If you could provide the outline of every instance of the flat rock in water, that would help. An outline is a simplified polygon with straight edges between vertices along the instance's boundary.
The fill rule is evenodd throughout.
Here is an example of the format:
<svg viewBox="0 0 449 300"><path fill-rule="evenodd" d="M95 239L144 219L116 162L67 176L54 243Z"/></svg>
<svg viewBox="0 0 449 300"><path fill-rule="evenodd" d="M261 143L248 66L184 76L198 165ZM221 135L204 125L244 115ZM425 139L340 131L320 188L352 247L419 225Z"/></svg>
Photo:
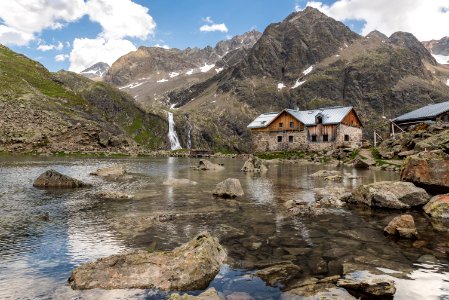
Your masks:
<svg viewBox="0 0 449 300"><path fill-rule="evenodd" d="M95 261L83 264L75 269L68 280L70 285L74 289L91 289L95 288L110 289L130 289L134 288L145 289L157 289L167 291L187 291L205 289L216 275L227 256L226 252L219 243L217 238L213 237L207 232L203 232L190 241L171 251L150 253L142 250L125 254L114 255L109 257L101 258Z"/></svg>
<svg viewBox="0 0 449 300"><path fill-rule="evenodd" d="M320 170L308 176L311 177L317 178L322 177L339 176L341 177L341 172L333 170Z"/></svg>
<svg viewBox="0 0 449 300"><path fill-rule="evenodd" d="M177 293L170 295L169 300L222 300L222 299L215 288L211 287L202 293L197 296L194 296L186 294L181 295Z"/></svg>
<svg viewBox="0 0 449 300"><path fill-rule="evenodd" d="M213 190L213 195L224 198L233 198L241 196L245 195L244 194L244 192L242 188L239 180L234 178L228 178L222 182L218 183L214 191Z"/></svg>
<svg viewBox="0 0 449 300"><path fill-rule="evenodd" d="M91 173L90 175L98 176L103 177L110 177L114 178L115 177L119 177L125 175L127 171L126 172L126 167L123 165L114 165L112 166L106 167L97 169L96 171Z"/></svg>
<svg viewBox="0 0 449 300"><path fill-rule="evenodd" d="M336 187L331 189L327 188L316 188L312 190L315 194L315 199L320 206L321 207L342 207L345 203L347 199L352 195L344 188Z"/></svg>
<svg viewBox="0 0 449 300"><path fill-rule="evenodd" d="M112 200L130 200L134 199L134 195L129 194L127 193L116 191L102 191L97 194L99 198L103 199Z"/></svg>
<svg viewBox="0 0 449 300"><path fill-rule="evenodd" d="M397 209L405 209L426 204L429 200L430 197L424 189L417 187L412 183L408 182L402 182L385 181L381 182L377 182L370 184L360 186L354 190L347 201L351 203L357 203L367 205L373 207Z"/></svg>
<svg viewBox="0 0 449 300"><path fill-rule="evenodd" d="M374 275L368 272L354 272L346 275L345 278L338 280L337 286L352 290L357 291L375 296L393 296L396 292L394 280L386 276L378 275Z"/></svg>
<svg viewBox="0 0 449 300"><path fill-rule="evenodd" d="M219 171L224 170L224 167L220 165L216 164L204 159L203 159L199 161L197 166L193 168L196 170L211 171Z"/></svg>
<svg viewBox="0 0 449 300"><path fill-rule="evenodd" d="M268 170L261 159L257 157L251 156L244 164L244 165L241 170L242 172L246 172L263 173L267 171Z"/></svg>
<svg viewBox="0 0 449 300"><path fill-rule="evenodd" d="M255 276L259 277L267 283L268 285L275 286L279 284L285 284L296 276L302 272L302 269L298 266L292 263L285 263L287 264L274 265L258 271L255 274Z"/></svg>
<svg viewBox="0 0 449 300"><path fill-rule="evenodd" d="M42 174L34 181L33 186L39 188L61 188L66 189L73 188L90 187L91 185L83 182L79 180L73 178L62 174L54 170L48 170Z"/></svg>
<svg viewBox="0 0 449 300"><path fill-rule="evenodd" d="M356 298L351 295L343 288L338 287L334 284L330 283L313 283L315 284L304 285L290 290L282 294L281 300L288 300L311 299L315 299L338 300L355 300Z"/></svg>
<svg viewBox="0 0 449 300"><path fill-rule="evenodd" d="M442 195L437 195L432 198L431 199L423 208L426 213L429 214L432 218L441 219L449 219L449 194L444 194Z"/></svg>
<svg viewBox="0 0 449 300"><path fill-rule="evenodd" d="M415 183L417 185L421 186L435 194L440 193L445 193L449 192L449 155L440 150L434 150L436 151L421 152L415 155L408 157L405 161L401 173L401 180Z"/></svg>
<svg viewBox="0 0 449 300"><path fill-rule="evenodd" d="M394 218L384 229L385 232L391 235L398 235L405 238L414 238L418 236L418 234L414 221L413 217L410 215L402 215Z"/></svg>

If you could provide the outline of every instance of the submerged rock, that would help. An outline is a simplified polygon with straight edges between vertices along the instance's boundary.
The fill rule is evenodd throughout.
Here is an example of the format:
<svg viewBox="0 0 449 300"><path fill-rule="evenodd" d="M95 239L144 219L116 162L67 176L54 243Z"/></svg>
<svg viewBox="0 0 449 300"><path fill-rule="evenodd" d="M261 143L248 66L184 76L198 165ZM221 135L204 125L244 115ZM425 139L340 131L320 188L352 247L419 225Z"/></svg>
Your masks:
<svg viewBox="0 0 449 300"><path fill-rule="evenodd" d="M90 175L103 177L110 178L117 178L126 174L126 167L123 165L112 165L114 166L105 167L97 169L95 172L90 173Z"/></svg>
<svg viewBox="0 0 449 300"><path fill-rule="evenodd" d="M214 191L213 190L213 195L224 198L233 198L244 195L244 192L241 186L239 179L232 178L228 178L222 182L218 183Z"/></svg>
<svg viewBox="0 0 449 300"><path fill-rule="evenodd" d="M442 195L437 195L432 198L431 199L423 208L425 212L431 216L432 218L443 219L449 219L449 194L444 194Z"/></svg>
<svg viewBox="0 0 449 300"><path fill-rule="evenodd" d="M331 170L332 171L326 170L320 170L308 176L311 177L315 178L319 177L323 177L340 176L341 178L341 173L339 171Z"/></svg>
<svg viewBox="0 0 449 300"><path fill-rule="evenodd" d="M62 174L54 170L48 170L42 174L34 181L33 186L39 188L73 188L90 187L91 185L83 182L79 180L73 178Z"/></svg>
<svg viewBox="0 0 449 300"><path fill-rule="evenodd" d="M348 274L342 279L338 280L337 285L344 288L376 296L393 296L396 292L394 280L386 276L369 274L369 272L354 272L349 274Z"/></svg>
<svg viewBox="0 0 449 300"><path fill-rule="evenodd" d="M316 188L312 190L315 194L315 199L317 203L321 207L342 207L351 195L345 188L331 188L333 189L325 188Z"/></svg>
<svg viewBox="0 0 449 300"><path fill-rule="evenodd" d="M416 187L413 183L407 182L402 182L384 181L360 186L352 192L351 196L347 202L364 204L373 207L400 209L405 209L426 204L429 200L429 196L424 189Z"/></svg>
<svg viewBox="0 0 449 300"><path fill-rule="evenodd" d="M200 234L190 241L171 251L150 253L142 250L125 254L114 255L109 257L101 258L95 261L83 264L75 269L68 280L70 285L74 289L91 289L95 288L110 289L121 289L140 288L178 291L197 290L206 288L216 275L227 256L226 252L219 243L217 238L212 237L209 233L205 232Z"/></svg>
<svg viewBox="0 0 449 300"><path fill-rule="evenodd" d="M430 191L436 193L442 193L449 192L449 154L447 154L441 150L435 150L437 151L421 152L419 154L408 157L404 163L404 166L401 172L401 180L415 183L417 185L421 186Z"/></svg>
<svg viewBox="0 0 449 300"><path fill-rule="evenodd" d="M103 199L114 200L130 200L134 199L134 195L122 192L116 191L103 191L97 194L99 198Z"/></svg>
<svg viewBox="0 0 449 300"><path fill-rule="evenodd" d="M392 221L389 222L389 223L384 229L385 232L391 235L398 235L405 238L414 238L418 236L418 234L414 221L413 217L410 215L403 215L395 217Z"/></svg>
<svg viewBox="0 0 449 300"><path fill-rule="evenodd" d="M246 172L264 173L265 172L268 170L261 159L257 157L252 156L245 162L243 167L242 167L241 171Z"/></svg>
<svg viewBox="0 0 449 300"><path fill-rule="evenodd" d="M266 282L269 286L275 286L279 284L283 284L284 285L301 273L302 269L298 266L292 263L286 263L284 264L276 265L268 267L264 269L260 270L255 273L255 276L259 277Z"/></svg>
<svg viewBox="0 0 449 300"><path fill-rule="evenodd" d="M345 289L338 287L334 284L330 283L311 283L313 284L304 285L295 288L283 293L281 299L284 300L314 299L339 300L355 300L356 298L349 294Z"/></svg>
<svg viewBox="0 0 449 300"><path fill-rule="evenodd" d="M224 167L220 165L216 164L204 159L203 159L199 161L197 166L193 168L196 170L213 171L219 171L224 169Z"/></svg>
<svg viewBox="0 0 449 300"><path fill-rule="evenodd" d="M192 185L196 185L197 183L197 182L182 178L183 179L169 178L163 182L163 185L170 186L175 186Z"/></svg>
<svg viewBox="0 0 449 300"><path fill-rule="evenodd" d="M220 296L215 288L211 287L202 293L197 296L194 296L186 294L181 295L177 293L170 295L169 300L220 300L224 299Z"/></svg>

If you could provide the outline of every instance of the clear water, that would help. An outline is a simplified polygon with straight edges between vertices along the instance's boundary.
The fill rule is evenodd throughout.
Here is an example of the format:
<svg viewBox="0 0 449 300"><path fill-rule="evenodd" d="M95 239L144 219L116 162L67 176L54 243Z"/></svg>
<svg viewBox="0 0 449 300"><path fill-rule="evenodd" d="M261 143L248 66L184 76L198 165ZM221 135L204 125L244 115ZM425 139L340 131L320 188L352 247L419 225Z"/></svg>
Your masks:
<svg viewBox="0 0 449 300"><path fill-rule="evenodd" d="M200 172L190 168L198 160L177 158L159 159L127 158L123 159L22 158L1 157L0 165L0 299L165 299L167 294L146 290L105 290L72 291L66 281L74 267L100 257L135 249L152 247L161 250L171 249L185 242L202 230L208 230L218 237L229 253L229 262L210 285L225 295L235 292L246 292L256 299L280 299L282 293L280 287L270 287L252 275L257 268L282 261L292 261L303 268L302 278L313 276L319 278L333 275L341 260L369 263L388 272L407 270L407 274L396 280L398 290L394 299L449 299L449 232L444 228L432 223L419 211L412 211L420 236L420 245L407 240L397 240L383 235L382 230L390 218L398 212L349 208L324 210L321 214L290 216L281 203L291 199L307 202L314 201L313 188L343 186L349 190L360 184L384 180L397 180L398 174L388 172L345 169L361 178L334 183L311 178L307 175L324 168L333 169L322 165L272 165L266 175L243 174L239 171L244 161L217 158L215 162L224 164L226 170L219 172ZM70 191L43 191L32 187L33 179L49 168L94 184L93 188ZM246 195L238 200L215 199L211 194L215 184L229 177L239 178ZM96 169L114 163L123 163L134 176L131 181L112 182L87 175ZM121 201L101 200L94 195L101 190L118 190L136 194L138 199ZM173 187L161 185L168 177L185 178L198 182L195 186ZM422 255L432 255L434 262L423 262ZM50 221L44 221L39 217L48 211ZM318 269L316 261L328 267Z"/></svg>

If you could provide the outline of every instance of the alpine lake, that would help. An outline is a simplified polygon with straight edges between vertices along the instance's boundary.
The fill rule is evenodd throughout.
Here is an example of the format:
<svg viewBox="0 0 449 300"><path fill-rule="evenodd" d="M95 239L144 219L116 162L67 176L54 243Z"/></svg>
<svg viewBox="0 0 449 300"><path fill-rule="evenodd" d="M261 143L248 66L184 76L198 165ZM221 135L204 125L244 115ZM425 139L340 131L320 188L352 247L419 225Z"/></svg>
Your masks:
<svg viewBox="0 0 449 300"><path fill-rule="evenodd" d="M206 230L218 238L229 254L227 263L210 284L224 297L242 291L254 299L286 299L283 292L287 287L268 285L253 273L262 266L291 261L303 270L298 281L313 277L317 279L342 273L343 265L377 270L395 279L397 291L393 299L449 299L449 230L432 223L421 210L411 210L419 233L418 240L401 239L385 235L382 230L394 216L400 215L401 211L381 210L359 207L331 208L291 215L283 204L289 200L307 203L315 202L314 188L344 187L349 191L360 184L399 179L399 173L330 166L323 164L270 163L267 174L247 174L240 171L244 161L239 159L210 159L215 163L223 164L225 170L214 172L193 170L191 166L198 165L198 158L100 158L0 156L0 299L167 299L171 293L149 290L72 290L66 281L72 270L81 264L102 257L137 249L170 250L186 242L200 232ZM69 190L40 190L32 186L34 180L49 168L92 184L94 187ZM239 178L246 195L233 199L222 199L211 196L215 185L227 178ZM124 164L131 176L128 180L111 181L89 175L94 170L114 164ZM345 176L342 182L330 182L308 176L321 169L336 170L354 175L351 180ZM121 191L136 195L134 200L104 200L95 195L101 191ZM183 186L166 186L162 184L167 178L186 178L199 184ZM188 294L197 295L202 291L189 291Z"/></svg>

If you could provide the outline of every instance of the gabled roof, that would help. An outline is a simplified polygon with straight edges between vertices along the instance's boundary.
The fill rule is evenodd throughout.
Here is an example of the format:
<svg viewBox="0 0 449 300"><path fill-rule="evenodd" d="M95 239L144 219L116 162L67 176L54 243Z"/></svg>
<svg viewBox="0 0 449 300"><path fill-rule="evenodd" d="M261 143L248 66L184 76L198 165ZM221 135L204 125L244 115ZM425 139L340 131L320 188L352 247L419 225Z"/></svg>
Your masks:
<svg viewBox="0 0 449 300"><path fill-rule="evenodd" d="M445 112L449 111L449 101L440 103L428 105L402 115L392 120L392 121L399 122L416 120L420 119L424 119L433 118Z"/></svg>
<svg viewBox="0 0 449 300"><path fill-rule="evenodd" d="M343 107L339 106L335 107L322 108L314 110L298 111L300 110L285 109L279 113L272 112L263 114L259 116L246 127L252 129L260 128L264 128L268 126L272 122L284 111L290 114L306 126L311 126L316 125L316 115L321 114L323 118L322 123L323 125L338 124L342 122L343 120L354 107Z"/></svg>

